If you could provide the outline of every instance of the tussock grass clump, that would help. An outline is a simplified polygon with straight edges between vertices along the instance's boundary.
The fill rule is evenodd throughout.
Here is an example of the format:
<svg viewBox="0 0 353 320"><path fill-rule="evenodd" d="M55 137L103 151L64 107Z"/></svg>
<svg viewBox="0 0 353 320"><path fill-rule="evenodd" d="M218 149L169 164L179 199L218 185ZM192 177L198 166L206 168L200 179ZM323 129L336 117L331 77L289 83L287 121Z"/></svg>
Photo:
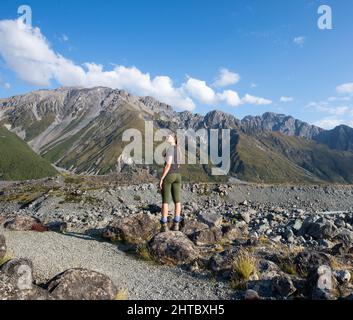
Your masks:
<svg viewBox="0 0 353 320"><path fill-rule="evenodd" d="M12 255L8 252L6 253L4 258L0 259L0 267L7 262L13 259Z"/></svg>
<svg viewBox="0 0 353 320"><path fill-rule="evenodd" d="M129 300L128 290L126 289L120 289L117 293L115 297L115 300L119 301L128 300Z"/></svg>
<svg viewBox="0 0 353 320"><path fill-rule="evenodd" d="M249 250L241 249L238 253L236 258L234 260L232 266L232 270L231 287L234 289L244 289L251 276L255 274L257 265L257 260L253 254Z"/></svg>
<svg viewBox="0 0 353 320"><path fill-rule="evenodd" d="M148 244L141 244L136 247L136 253L139 258L145 261L152 262L154 262L154 260L147 245Z"/></svg>
<svg viewBox="0 0 353 320"><path fill-rule="evenodd" d="M279 265L280 269L284 272L290 275L296 276L297 275L297 271L296 266L293 261L292 259L283 259Z"/></svg>

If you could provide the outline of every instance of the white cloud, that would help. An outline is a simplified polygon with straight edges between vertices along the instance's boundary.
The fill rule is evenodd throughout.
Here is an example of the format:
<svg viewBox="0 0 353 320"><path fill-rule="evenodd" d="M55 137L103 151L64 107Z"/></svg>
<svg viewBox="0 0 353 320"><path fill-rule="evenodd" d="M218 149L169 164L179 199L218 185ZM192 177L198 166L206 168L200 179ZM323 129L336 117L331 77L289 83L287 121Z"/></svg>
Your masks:
<svg viewBox="0 0 353 320"><path fill-rule="evenodd" d="M236 107L242 104L242 102L237 92L236 92L232 90L226 90L222 93L220 93L217 95L220 101L224 101L227 105L231 106Z"/></svg>
<svg viewBox="0 0 353 320"><path fill-rule="evenodd" d="M287 96L283 96L280 98L280 102L287 103L287 102L291 102L295 99L292 97Z"/></svg>
<svg viewBox="0 0 353 320"><path fill-rule="evenodd" d="M335 116L349 115L352 114L353 116L353 107L352 107L345 105L332 105L331 103L337 100L331 101L333 100L329 98L327 101L314 102L310 102L307 106L307 108L311 109L317 112L324 113Z"/></svg>
<svg viewBox="0 0 353 320"><path fill-rule="evenodd" d="M340 94L353 94L353 82L351 83L347 83L337 86L336 91Z"/></svg>
<svg viewBox="0 0 353 320"><path fill-rule="evenodd" d="M205 81L200 80L192 78L189 78L187 82L184 85L184 89L195 99L196 99L202 103L210 105L214 105L217 101L217 97L215 91L207 85Z"/></svg>
<svg viewBox="0 0 353 320"><path fill-rule="evenodd" d="M264 98L254 96L247 94L242 98L242 104L262 105L268 105L272 104L272 101Z"/></svg>
<svg viewBox="0 0 353 320"><path fill-rule="evenodd" d="M240 75L237 73L232 72L225 68L221 68L223 69L220 69L219 74L217 78L214 83L214 86L219 87L225 87L238 83L240 80Z"/></svg>
<svg viewBox="0 0 353 320"><path fill-rule="evenodd" d="M204 104L211 105L222 103L232 106L238 106L242 104L267 105L273 102L263 98L247 95L241 99L236 91L228 90L218 93L202 80L190 78L179 86L175 86L172 79L166 75L151 77L150 73L144 73L134 66L130 67L119 65L109 70L105 70L103 66L92 62L79 65L57 53L51 48L47 40L42 34L39 28L26 27L21 21L13 20L0 20L0 55L8 67L15 72L20 79L30 84L43 87L49 86L54 82L64 86L74 86L87 87L104 86L113 88L124 89L137 96L151 96L163 102L183 110L192 110L196 107L194 99ZM236 83L240 76L225 69L221 69L220 75L216 81L219 86L224 86Z"/></svg>
<svg viewBox="0 0 353 320"><path fill-rule="evenodd" d="M30 84L41 86L49 86L53 80L64 86L80 86L84 87L105 86L115 88L124 89L136 95L150 95L159 99L163 102L170 104L181 109L192 110L196 107L191 98L185 95L182 89L174 87L172 81L169 77L159 76L153 78L147 73L143 73L135 67L116 66L113 70L107 71L103 71L103 66L93 63L87 63L82 66L77 65L70 60L56 53L51 49L47 40L41 33L40 28L29 28L19 21L11 20L2 20L0 23L0 54L8 66L17 74L19 78Z"/></svg>
<svg viewBox="0 0 353 320"><path fill-rule="evenodd" d="M328 117L324 118L315 122L314 124L319 127L329 130L330 129L332 129L340 125L346 125L352 127L353 127L353 121L352 119L348 119L333 117Z"/></svg>
<svg viewBox="0 0 353 320"><path fill-rule="evenodd" d="M295 37L293 40L294 43L302 47L305 43L306 41L306 37L304 36L297 36L299 37Z"/></svg>

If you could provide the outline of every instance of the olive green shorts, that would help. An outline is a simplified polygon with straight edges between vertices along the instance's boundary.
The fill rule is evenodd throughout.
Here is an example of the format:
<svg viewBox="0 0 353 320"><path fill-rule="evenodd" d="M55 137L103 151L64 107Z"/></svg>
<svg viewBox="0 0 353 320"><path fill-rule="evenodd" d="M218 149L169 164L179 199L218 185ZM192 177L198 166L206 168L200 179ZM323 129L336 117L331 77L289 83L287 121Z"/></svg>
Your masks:
<svg viewBox="0 0 353 320"><path fill-rule="evenodd" d="M179 173L171 173L166 176L163 182L162 189L162 199L164 204L169 204L171 201L171 196L172 198L174 203L181 203L181 174Z"/></svg>

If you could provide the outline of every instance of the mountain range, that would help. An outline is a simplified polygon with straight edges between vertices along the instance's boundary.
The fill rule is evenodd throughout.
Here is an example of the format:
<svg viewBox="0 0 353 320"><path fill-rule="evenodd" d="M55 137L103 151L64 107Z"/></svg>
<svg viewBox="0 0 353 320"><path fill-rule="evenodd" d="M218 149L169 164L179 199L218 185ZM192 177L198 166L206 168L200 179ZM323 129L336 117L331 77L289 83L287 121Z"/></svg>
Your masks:
<svg viewBox="0 0 353 320"><path fill-rule="evenodd" d="M353 129L346 126L339 126L332 130L325 130L289 116L269 112L259 116L248 116L241 120L229 114L219 111L212 111L205 115L195 114L187 111L177 112L170 106L160 102L151 97L135 97L124 91L101 87L88 89L63 87L55 90L41 90L0 100L0 125L2 132L11 132L24 141L38 156L38 161L45 161L78 174L101 175L138 169L126 166L121 156L123 148L122 135L126 129L135 128L144 131L144 120L153 120L155 127L175 129L192 128L196 130L203 128L207 129L226 128L231 129L231 168L229 176L247 181L258 182L353 183ZM183 166L184 179L204 181L222 179L210 176L208 165ZM159 168L152 166L148 168L154 176ZM11 170L3 162L0 167L0 171ZM1 146L1 151L6 152L10 146ZM32 178L30 171L24 178ZM8 173L5 177L12 178Z"/></svg>

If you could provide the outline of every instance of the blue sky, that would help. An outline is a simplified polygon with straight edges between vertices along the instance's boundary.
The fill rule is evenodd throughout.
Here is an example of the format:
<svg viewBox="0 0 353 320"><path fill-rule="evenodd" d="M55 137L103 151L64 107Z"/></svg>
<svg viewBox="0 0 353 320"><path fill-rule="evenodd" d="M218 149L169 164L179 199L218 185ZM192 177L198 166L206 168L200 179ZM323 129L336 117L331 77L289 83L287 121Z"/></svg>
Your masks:
<svg viewBox="0 0 353 320"><path fill-rule="evenodd" d="M268 111L290 114L303 120L329 128L341 123L353 125L353 0L294 0L290 1L274 0L197 0L159 1L155 0L109 1L67 1L63 0L39 1L29 0L25 3L32 8L33 30L20 31L5 21L18 19L17 8L25 2L1 0L0 15L0 97L6 97L41 88L72 84L87 86L106 84L126 89L135 94L149 94L183 109L204 113L214 109L220 109L241 118L249 114L258 115ZM333 30L320 30L316 24L319 18L318 7L323 4L330 5L333 15Z"/></svg>

